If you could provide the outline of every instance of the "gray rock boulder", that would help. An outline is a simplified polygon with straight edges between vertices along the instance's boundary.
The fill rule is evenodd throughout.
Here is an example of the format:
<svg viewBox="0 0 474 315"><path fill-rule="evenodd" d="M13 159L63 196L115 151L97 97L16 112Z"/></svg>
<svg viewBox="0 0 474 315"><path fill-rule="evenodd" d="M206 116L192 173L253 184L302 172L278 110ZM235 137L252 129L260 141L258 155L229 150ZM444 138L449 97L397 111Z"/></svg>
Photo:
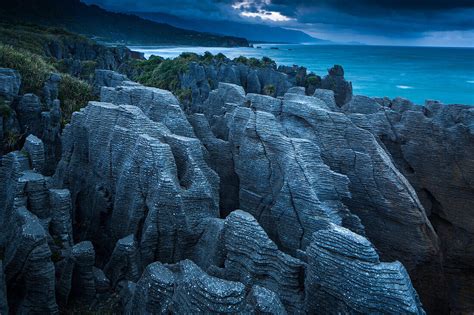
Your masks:
<svg viewBox="0 0 474 315"><path fill-rule="evenodd" d="M0 68L0 96L1 96L9 100L11 100L17 96L19 92L21 83L21 77L18 71L11 69L4 68Z"/></svg>
<svg viewBox="0 0 474 315"><path fill-rule="evenodd" d="M227 254L224 265L224 273L226 278L232 280L242 282L248 287L256 285L267 289L273 291L271 295L276 295L291 313L296 312L302 308L303 296L301 278L303 274L303 262L288 255L278 250L278 247L271 241L255 219L249 214L240 210L236 210L229 215L225 221L225 225L224 240ZM270 293L257 288L255 294L256 299L259 294L268 295ZM277 304L274 307L283 308Z"/></svg>
<svg viewBox="0 0 474 315"><path fill-rule="evenodd" d="M229 118L229 140L232 146L235 168L240 180L240 207L254 216L273 240L286 251L294 254L299 249L304 249L310 242L312 234L327 222L333 222L337 224L346 224L357 231L363 233L363 229L358 219L351 214L341 201L350 196L347 186L349 182L347 178L330 170L323 161L318 146L307 140L287 137L278 121L272 114L261 111L254 111L250 108L238 107Z"/></svg>
<svg viewBox="0 0 474 315"><path fill-rule="evenodd" d="M10 221L8 237L8 241L5 248L5 275L8 292L16 292L11 301L16 308L9 310L19 314L37 313L58 314L58 308L55 297L55 272L54 265L51 260L51 252L48 246L46 233L39 219L25 208L16 208Z"/></svg>
<svg viewBox="0 0 474 315"><path fill-rule="evenodd" d="M95 71L94 82L94 86L97 92L100 92L101 87L115 87L129 85L138 85L138 83L131 81L124 75L111 70L97 69Z"/></svg>
<svg viewBox="0 0 474 315"><path fill-rule="evenodd" d="M263 287L257 286L253 286L247 298L248 302L253 307L256 314L264 314L283 315L287 314L287 313L277 294Z"/></svg>
<svg viewBox="0 0 474 315"><path fill-rule="evenodd" d="M444 266L449 288L455 283L456 290L441 288L435 292L431 292L432 300L442 300L442 292L449 294L451 307L459 307L459 312L474 307L474 299L465 299L459 300L454 297L473 290L472 281L474 275L470 270L474 265L474 250L471 245L474 239L474 216L471 210L474 206L474 184L471 179L474 173L474 162L471 157L474 150L474 112L471 106L455 105L445 105L434 102L428 102L423 106L415 105L404 99L384 100L384 101L361 98L354 104L344 109L355 124L372 132L390 153L394 163L414 187L440 239L444 255ZM429 292L434 283L428 282L424 291ZM443 273L435 269L431 274L438 274L440 279ZM429 279L433 277L427 274L422 278ZM436 304L435 308L439 309L441 305ZM377 108L377 110L366 110L369 108Z"/></svg>
<svg viewBox="0 0 474 315"><path fill-rule="evenodd" d="M409 276L402 264L398 262L390 263L381 263L375 250L368 240L340 226L331 225L327 230L321 230L315 233L313 240L307 251L308 259L307 274L305 280L306 310L310 313L337 313L356 314L379 313L408 314L425 314L417 294L412 285Z"/></svg>
<svg viewBox="0 0 474 315"><path fill-rule="evenodd" d="M146 268L137 284L132 300L132 314L164 314L170 312L173 301L173 297L175 286L175 277L173 273L159 262L156 262L151 264ZM188 309L188 311L193 311L192 309Z"/></svg>
<svg viewBox="0 0 474 315"><path fill-rule="evenodd" d="M54 238L55 236L60 243L62 248L70 248L73 244L72 212L71 196L69 190L65 189L49 189L49 201L51 209L51 215L50 232Z"/></svg>
<svg viewBox="0 0 474 315"><path fill-rule="evenodd" d="M177 264L167 267L175 274L175 288L173 298L172 312L179 313L187 313L191 312L204 313L240 313L248 311L246 300L245 287L242 283L224 280L209 276L204 272L190 260L184 260Z"/></svg>
<svg viewBox="0 0 474 315"><path fill-rule="evenodd" d="M23 149L29 156L31 163L31 168L36 171L40 173L44 172L45 162L45 155L44 144L40 139L33 135L29 135L26 139Z"/></svg>
<svg viewBox="0 0 474 315"><path fill-rule="evenodd" d="M190 236L194 233L193 228L204 218L217 217L219 212L218 178L215 172L205 163L201 143L196 139L174 135L162 124L152 121L138 107L105 103L91 102L84 110L73 115L71 123L64 131L63 156L55 176L56 187L69 188L74 206L76 225L88 227L78 229L75 235L79 240L93 239L103 246L102 250L111 254L114 245L117 241L131 234L135 236L144 267L158 258L164 262L174 262L184 258L192 246Z"/></svg>
<svg viewBox="0 0 474 315"><path fill-rule="evenodd" d="M119 240L116 245L109 260L104 269L105 274L111 282L112 287L114 287L121 281L137 281L140 276L142 270L141 269L138 245L132 234Z"/></svg>

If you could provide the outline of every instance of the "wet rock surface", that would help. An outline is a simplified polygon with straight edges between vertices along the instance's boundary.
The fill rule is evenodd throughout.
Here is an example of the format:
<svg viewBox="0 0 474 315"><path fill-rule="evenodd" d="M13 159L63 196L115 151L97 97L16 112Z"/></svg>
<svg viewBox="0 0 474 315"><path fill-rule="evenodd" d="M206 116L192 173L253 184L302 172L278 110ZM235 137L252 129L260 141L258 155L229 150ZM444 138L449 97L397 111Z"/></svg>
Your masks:
<svg viewBox="0 0 474 315"><path fill-rule="evenodd" d="M215 78L215 86L199 86L201 100L184 106L168 91L142 86L110 71L97 71L95 83L101 90L101 102L93 102L73 116L61 137L61 158L57 167L48 160L50 146L38 126L38 133L26 137L23 149L2 155L0 169L0 312L27 313L55 313L77 309L136 314L239 313L277 314L294 313L377 313L422 314L427 312L471 311L471 227L469 170L472 165L472 112L466 107L430 103L421 108L401 100L372 99L354 96L341 68L335 66L321 84L334 84L328 89L314 88L309 97L307 88L293 87L304 78L302 68L288 67L275 74L269 70L254 72L236 65L200 69L196 63L188 80L193 84L210 76ZM33 94L23 99L20 127L42 118ZM267 82L275 84L277 98L261 94ZM424 159L421 150L433 152L433 161ZM53 99L55 92L53 77L48 88ZM447 299L446 286L457 286Z"/></svg>

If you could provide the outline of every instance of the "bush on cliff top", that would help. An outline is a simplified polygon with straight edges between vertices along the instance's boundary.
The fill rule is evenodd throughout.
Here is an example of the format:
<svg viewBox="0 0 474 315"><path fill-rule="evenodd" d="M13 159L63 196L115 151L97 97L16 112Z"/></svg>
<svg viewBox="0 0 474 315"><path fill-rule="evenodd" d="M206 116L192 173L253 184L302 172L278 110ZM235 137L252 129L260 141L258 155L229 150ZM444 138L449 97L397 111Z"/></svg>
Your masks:
<svg viewBox="0 0 474 315"><path fill-rule="evenodd" d="M41 56L22 49L14 48L8 45L0 44L0 67L15 69L19 72L22 78L21 89L21 93L34 93L41 96L44 84L52 72L57 72L57 70L53 65L49 63ZM62 77L59 88L59 99L61 102L61 107L64 123L68 122L73 112L87 105L88 101L95 99L92 86L84 81L66 74L61 74Z"/></svg>
<svg viewBox="0 0 474 315"><path fill-rule="evenodd" d="M152 56L147 60L132 60L129 65L133 71L128 76L133 80L137 81L142 84L172 91L174 93L186 94L186 98L190 97L188 91L180 91L181 87L180 82L180 76L187 71L190 62L195 62L201 64L207 65L215 63L219 64L229 59L222 53L215 55L209 52L205 52L202 56L195 53L186 52L173 59L166 59L156 56ZM248 58L241 56L232 61L236 63L241 63L251 67L276 67L276 62L266 56L260 60L256 58Z"/></svg>
<svg viewBox="0 0 474 315"><path fill-rule="evenodd" d="M40 56L22 49L13 48L12 46L6 45L0 43L0 67L15 69L19 71L22 77L22 84L21 89L22 93L28 92L39 93L43 87L44 83L49 77L51 72L56 70Z"/></svg>
<svg viewBox="0 0 474 315"><path fill-rule="evenodd" d="M73 112L78 111L86 105L90 101L95 99L92 86L85 82L69 75L70 74L63 74L60 82L59 89L59 97L61 104L61 108L62 112L63 120L62 122L63 126L69 122Z"/></svg>

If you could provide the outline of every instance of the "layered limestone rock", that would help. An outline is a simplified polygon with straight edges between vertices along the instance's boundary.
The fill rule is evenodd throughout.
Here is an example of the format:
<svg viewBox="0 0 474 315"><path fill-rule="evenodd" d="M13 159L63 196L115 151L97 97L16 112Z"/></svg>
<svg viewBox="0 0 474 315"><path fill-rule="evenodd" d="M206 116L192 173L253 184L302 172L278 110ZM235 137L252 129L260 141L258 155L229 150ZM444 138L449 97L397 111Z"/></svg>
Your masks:
<svg viewBox="0 0 474 315"><path fill-rule="evenodd" d="M111 103L118 105L134 105L141 109L144 114L154 121L159 122L166 126L174 134L186 137L195 137L193 130L180 106L179 102L171 92L160 89L147 87L138 85L139 86L122 86L115 88L102 88L101 93L101 101Z"/></svg>
<svg viewBox="0 0 474 315"><path fill-rule="evenodd" d="M423 106L418 106L400 98L392 100L375 100L362 96L357 96L343 108L357 125L370 131L379 138L389 152L398 168L414 187L424 207L440 238L444 253L444 263L450 286L451 304L458 307L461 312L474 307L474 299L465 293L473 290L472 281L474 275L471 271L474 265L474 249L472 245L474 238L474 216L472 212L474 205L474 162L472 155L474 144L474 113L471 106L455 105L445 105L434 102L428 102ZM454 296L465 296L458 300Z"/></svg>
<svg viewBox="0 0 474 315"><path fill-rule="evenodd" d="M229 120L229 137L232 144L236 171L240 179L240 207L255 216L272 238L286 250L293 253L298 249L304 249L309 243L312 233L327 221L339 224L346 224L363 233L363 229L356 217L352 216L340 199L349 196L347 177L333 172L324 164L317 146L307 140L286 137L281 126L272 114L261 111L254 111L250 108L238 107Z"/></svg>
<svg viewBox="0 0 474 315"><path fill-rule="evenodd" d="M133 314L180 313L263 313L276 314L313 312L372 313L383 312L423 314L421 304L401 263L384 263L380 261L399 259L407 265L409 272L437 257L437 239L415 192L376 138L342 113L333 90L314 90L314 96L305 96L302 88L293 88L281 99L245 92L244 87L221 82L204 103L189 105L186 113L170 92L142 86L109 72L99 73L102 102L92 102L80 112L74 113L71 122L63 131L61 160L52 179L37 172L47 164L40 137L28 137L23 152L12 152L2 159L0 170L0 225L6 232L0 233L0 250L5 248L4 270L10 311L57 313L56 299L66 311L72 302L94 305L121 298L120 311ZM243 69L223 67L221 76L242 78ZM266 82L254 73L247 76L255 82ZM0 308L2 296L0 276ZM54 81L50 92L54 96Z"/></svg>
<svg viewBox="0 0 474 315"><path fill-rule="evenodd" d="M0 106L4 106L0 115L0 139L2 142L0 149L0 155L4 151L8 152L17 149L17 145L30 135L33 135L43 141L45 154L43 168L38 170L38 172L43 172L47 175L51 175L54 171L57 161L60 157L61 110L58 98L58 85L61 78L56 74L52 74L43 87L43 98L31 93L18 96L18 88L21 83L19 74L12 70L8 69L4 69L3 73L12 73L9 80L14 82L10 84L16 86L10 88L10 92L0 92L0 102L5 98L9 101L5 104L0 104ZM2 72L0 68L0 77Z"/></svg>
<svg viewBox="0 0 474 315"><path fill-rule="evenodd" d="M293 95L288 95L283 102L281 123L289 136L303 138L310 140L321 149L321 156L331 169L345 175L349 178L349 189L353 198L346 198L345 202L351 211L359 216L365 228L367 235L381 253L383 258L389 260L401 259L410 269L418 264L432 260L437 255L438 247L437 237L413 188L395 166L390 157L378 143L371 133L356 126L348 117L341 113L328 110L327 106L316 98L312 101L307 97L303 101ZM382 224L385 229L379 229Z"/></svg>
<svg viewBox="0 0 474 315"><path fill-rule="evenodd" d="M175 275L175 286L173 298L172 312L179 313L187 313L191 311L199 313L240 313L247 310L246 296L245 287L242 283L224 280L209 276L204 272L190 260L184 260L177 264L168 267Z"/></svg>
<svg viewBox="0 0 474 315"><path fill-rule="evenodd" d="M115 105L108 103L91 102L83 111L74 114L71 123L65 130L63 157L59 164L55 179L59 187L66 187L70 189L74 207L76 227L75 236L78 240L92 240L101 246L110 256L116 241L133 233L138 242L144 267L158 258L164 262L173 262L184 258L191 245L194 227L204 218L218 216L218 177L205 163L200 142L196 139L172 134L166 126L151 120L138 108L130 105Z"/></svg>
<svg viewBox="0 0 474 315"><path fill-rule="evenodd" d="M1 96L9 100L11 100L17 96L19 92L21 83L21 77L18 71L11 69L4 68L0 68L0 96Z"/></svg>
<svg viewBox="0 0 474 315"><path fill-rule="evenodd" d="M48 246L47 235L39 219L25 208L21 207L15 209L8 228L9 233L5 249L5 275L7 286L7 294L12 297L10 301L14 306L11 311L21 314L26 313L44 313L53 314L58 313L58 309L55 298L55 272L54 265L51 260L51 252Z"/></svg>
<svg viewBox="0 0 474 315"><path fill-rule="evenodd" d="M277 294L263 287L257 286L253 286L247 298L248 302L252 307L254 309L256 314L262 314L283 315L287 314L285 309Z"/></svg>
<svg viewBox="0 0 474 315"><path fill-rule="evenodd" d="M180 76L180 80L181 88L191 90L193 104L203 104L209 96L209 93L217 87L220 82L234 84L241 86L249 93L255 93L262 94L271 87L273 91L274 96L281 96L290 88L295 84L295 78L293 73L284 73L284 71L279 71L276 66L268 65L260 67L253 67L246 64L231 61L227 59L223 61L214 61L209 65L192 62L190 63L187 71ZM306 69L304 69L304 74L306 77Z"/></svg>
<svg viewBox="0 0 474 315"><path fill-rule="evenodd" d="M303 295L301 279L304 271L303 262L280 251L275 243L271 241L255 219L249 214L240 210L231 213L225 221L224 239L226 252L224 267L224 274L227 279L242 282L248 287L256 286L252 295L255 299L260 300L260 295L275 295L287 308L290 314L302 309ZM278 305L274 306L281 309Z"/></svg>
<svg viewBox="0 0 474 315"><path fill-rule="evenodd" d="M157 261L147 266L136 286L131 305L133 314L164 314L170 312L173 301L173 297L175 286L175 275L167 268Z"/></svg>
<svg viewBox="0 0 474 315"><path fill-rule="evenodd" d="M398 262L390 263L380 263L378 255L372 245L364 238L342 227L331 224L328 229L319 231L314 234L313 240L307 250L308 262L307 274L305 280L306 306L308 313L334 313L357 314L380 313L407 314L425 314L418 297L402 264Z"/></svg>

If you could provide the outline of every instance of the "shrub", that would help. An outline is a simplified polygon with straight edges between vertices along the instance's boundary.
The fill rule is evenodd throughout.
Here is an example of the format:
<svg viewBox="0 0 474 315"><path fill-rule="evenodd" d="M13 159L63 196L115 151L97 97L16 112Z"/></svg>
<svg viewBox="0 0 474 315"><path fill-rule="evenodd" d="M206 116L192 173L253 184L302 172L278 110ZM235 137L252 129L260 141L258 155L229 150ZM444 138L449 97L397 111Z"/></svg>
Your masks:
<svg viewBox="0 0 474 315"><path fill-rule="evenodd" d="M69 122L73 112L77 111L86 106L88 102L95 99L92 86L85 82L81 80L71 76L67 74L63 74L60 82L59 89L59 98L61 102L61 107L63 118L63 125Z"/></svg>
<svg viewBox="0 0 474 315"><path fill-rule="evenodd" d="M321 82L321 78L315 75L311 75L311 74L306 77L306 86L318 86Z"/></svg>
<svg viewBox="0 0 474 315"><path fill-rule="evenodd" d="M180 75L188 70L188 63L187 58L191 56L186 56L186 58L165 59L161 59L159 63L154 66L147 63L147 61L143 61L141 74L135 79L144 85L156 87L176 92L180 87ZM156 60L151 62L156 64Z"/></svg>
<svg viewBox="0 0 474 315"><path fill-rule="evenodd" d="M188 103L192 102L192 90L189 88L185 89L178 89L175 93L176 96L181 103Z"/></svg>
<svg viewBox="0 0 474 315"><path fill-rule="evenodd" d="M55 71L54 67L46 63L44 59L40 56L21 49L17 49L7 45L0 44L0 67L9 68L18 70L22 77L22 85L21 87L22 93L30 92L39 94L40 93L45 82L49 77L51 72Z"/></svg>
<svg viewBox="0 0 474 315"><path fill-rule="evenodd" d="M263 90L264 94L267 95L271 96L275 96L276 89L275 88L273 85L266 85Z"/></svg>

